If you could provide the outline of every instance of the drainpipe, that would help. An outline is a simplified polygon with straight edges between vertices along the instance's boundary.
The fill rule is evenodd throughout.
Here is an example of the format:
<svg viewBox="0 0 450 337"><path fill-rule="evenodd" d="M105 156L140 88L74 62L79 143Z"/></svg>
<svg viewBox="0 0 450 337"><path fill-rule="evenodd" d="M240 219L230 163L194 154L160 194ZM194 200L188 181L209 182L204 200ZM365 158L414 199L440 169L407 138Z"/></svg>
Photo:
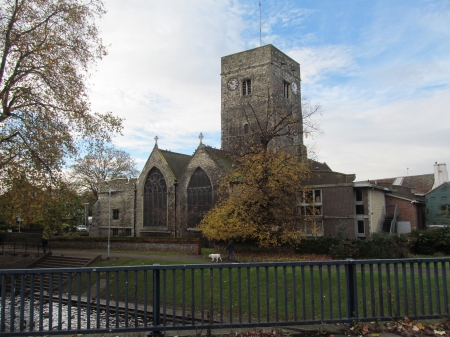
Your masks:
<svg viewBox="0 0 450 337"><path fill-rule="evenodd" d="M369 232L369 237L371 236L372 232L372 228L373 212L372 197L372 193L373 189L368 189L368 201L369 205L368 209L369 213L369 224L368 228Z"/></svg>

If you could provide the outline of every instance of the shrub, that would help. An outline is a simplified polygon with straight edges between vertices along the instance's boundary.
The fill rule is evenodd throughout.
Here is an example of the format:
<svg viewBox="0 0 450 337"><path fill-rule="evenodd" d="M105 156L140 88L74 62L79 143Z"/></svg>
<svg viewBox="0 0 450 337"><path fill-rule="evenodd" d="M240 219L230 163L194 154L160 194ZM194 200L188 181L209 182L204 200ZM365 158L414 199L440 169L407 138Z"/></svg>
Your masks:
<svg viewBox="0 0 450 337"><path fill-rule="evenodd" d="M340 259L344 259L351 258L356 259L360 258L360 254L359 241L362 240L346 238L341 238L338 242L330 247L330 255L334 258Z"/></svg>
<svg viewBox="0 0 450 337"><path fill-rule="evenodd" d="M364 240L358 239L343 238L337 243L332 245L330 249L330 255L335 258L342 259L350 258L357 259L380 259L403 258L408 256L409 254L408 238L403 236L386 233L375 233L369 238Z"/></svg>
<svg viewBox="0 0 450 337"><path fill-rule="evenodd" d="M313 238L305 238L299 243L295 245L295 249L296 253L301 254L309 254L326 255L330 255L330 249L332 245L340 241L340 239L335 237L315 237Z"/></svg>
<svg viewBox="0 0 450 337"><path fill-rule="evenodd" d="M435 229L430 229L423 231L415 230L410 234L411 244L411 251L416 254L433 255L439 253L443 254L448 255L450 254L450 227L443 227Z"/></svg>

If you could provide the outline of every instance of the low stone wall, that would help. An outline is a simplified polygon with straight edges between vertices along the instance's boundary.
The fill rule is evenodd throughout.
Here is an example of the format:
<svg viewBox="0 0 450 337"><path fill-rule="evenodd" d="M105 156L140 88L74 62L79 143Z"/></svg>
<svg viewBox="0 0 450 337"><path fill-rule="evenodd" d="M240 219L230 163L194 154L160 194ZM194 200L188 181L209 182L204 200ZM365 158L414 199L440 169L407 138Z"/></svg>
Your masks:
<svg viewBox="0 0 450 337"><path fill-rule="evenodd" d="M271 253L275 254L280 253L295 253L295 248L291 246L269 247L259 247L255 245L241 244L236 244L235 242L234 251L237 253L251 252L252 253ZM214 246L214 251L217 253L224 253L226 248L227 244L223 243L215 243Z"/></svg>
<svg viewBox="0 0 450 337"><path fill-rule="evenodd" d="M110 247L111 251L155 251L163 251L178 252L184 254L190 254L197 255L201 254L201 249L200 240L190 242L182 242L178 243L174 242L164 242L160 241L152 242L130 242L120 241L121 242L110 241ZM107 250L107 242L83 241L77 241L73 240L69 241L63 240L51 239L50 244L51 249L86 249Z"/></svg>

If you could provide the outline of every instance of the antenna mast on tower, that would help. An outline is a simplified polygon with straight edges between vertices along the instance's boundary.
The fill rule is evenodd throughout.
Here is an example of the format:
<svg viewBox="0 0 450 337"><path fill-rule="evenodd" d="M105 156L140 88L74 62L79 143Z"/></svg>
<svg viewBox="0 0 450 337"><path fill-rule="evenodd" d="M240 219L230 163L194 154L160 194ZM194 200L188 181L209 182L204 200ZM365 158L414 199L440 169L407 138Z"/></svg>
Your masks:
<svg viewBox="0 0 450 337"><path fill-rule="evenodd" d="M259 1L259 5L260 19L260 46L262 46L262 40L261 25L261 1Z"/></svg>

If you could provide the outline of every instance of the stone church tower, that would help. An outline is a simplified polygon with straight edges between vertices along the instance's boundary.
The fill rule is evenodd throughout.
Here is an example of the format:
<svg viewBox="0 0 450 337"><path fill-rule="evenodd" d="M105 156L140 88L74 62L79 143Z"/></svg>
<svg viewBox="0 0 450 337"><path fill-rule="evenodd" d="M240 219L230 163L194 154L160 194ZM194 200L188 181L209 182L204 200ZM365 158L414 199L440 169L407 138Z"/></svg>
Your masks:
<svg viewBox="0 0 450 337"><path fill-rule="evenodd" d="M303 143L300 78L300 64L295 61L272 45L261 47L223 57L221 63L221 146L223 151L236 152L242 146L249 143L249 138L262 132L269 132L284 114L292 114L298 119L298 123L286 127L282 132L283 136L273 140L268 146L274 150L283 149L302 158L306 153Z"/></svg>

